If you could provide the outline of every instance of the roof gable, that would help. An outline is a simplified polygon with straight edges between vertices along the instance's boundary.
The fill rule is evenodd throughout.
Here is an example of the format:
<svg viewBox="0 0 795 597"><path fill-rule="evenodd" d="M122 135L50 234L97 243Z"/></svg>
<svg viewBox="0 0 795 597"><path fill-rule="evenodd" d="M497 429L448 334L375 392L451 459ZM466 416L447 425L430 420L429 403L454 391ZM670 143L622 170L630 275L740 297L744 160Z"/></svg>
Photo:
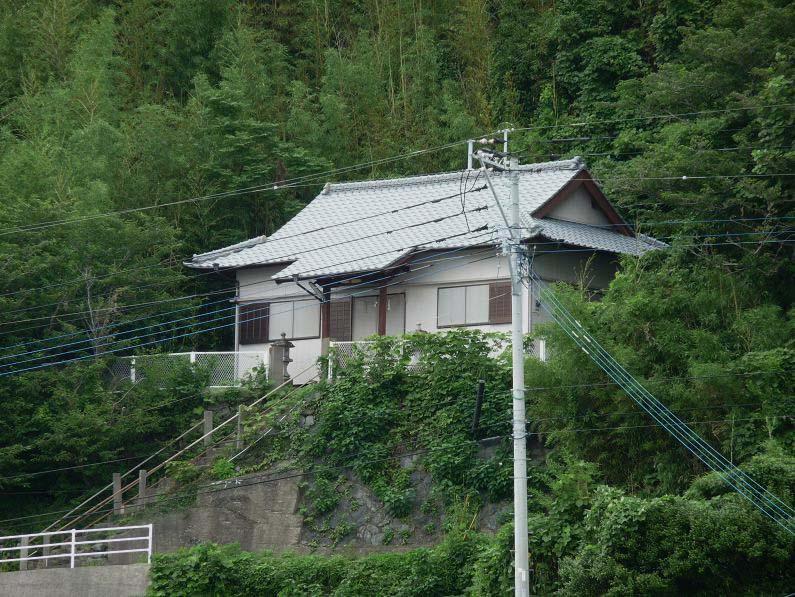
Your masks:
<svg viewBox="0 0 795 597"><path fill-rule="evenodd" d="M634 233L627 223L623 220L595 182L589 171L583 168L548 200L534 210L531 214L534 218L543 219L549 216L573 196L576 191L583 189L589 194L591 198L607 219L616 232L633 238Z"/></svg>

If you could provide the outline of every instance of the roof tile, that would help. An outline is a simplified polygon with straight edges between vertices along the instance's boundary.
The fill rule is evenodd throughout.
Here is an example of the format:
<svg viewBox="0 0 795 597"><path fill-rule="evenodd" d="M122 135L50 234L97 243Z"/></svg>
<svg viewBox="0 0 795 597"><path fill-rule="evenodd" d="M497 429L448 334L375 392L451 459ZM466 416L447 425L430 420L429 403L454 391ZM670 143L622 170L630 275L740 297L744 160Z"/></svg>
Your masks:
<svg viewBox="0 0 795 597"><path fill-rule="evenodd" d="M486 185L482 172L473 170L425 176L327 185L311 203L270 237L260 237L218 250L194 256L186 265L195 268L232 268L279 263L289 264L275 275L276 279L302 278L383 269L413 250L492 244L499 242L498 229L504 225L489 189L477 190ZM523 166L519 173L520 207L529 236L536 232L551 240L598 250L637 255L663 245L653 239L640 235L635 239L609 229L546 218L538 220L528 216L585 168L582 160L576 159ZM497 194L506 209L509 193L508 173L493 172L491 176ZM415 204L457 195L438 202L405 209ZM487 225L492 232L469 232ZM463 214L485 205L486 210ZM389 210L400 210L386 215L376 215ZM359 222L349 221L374 216Z"/></svg>

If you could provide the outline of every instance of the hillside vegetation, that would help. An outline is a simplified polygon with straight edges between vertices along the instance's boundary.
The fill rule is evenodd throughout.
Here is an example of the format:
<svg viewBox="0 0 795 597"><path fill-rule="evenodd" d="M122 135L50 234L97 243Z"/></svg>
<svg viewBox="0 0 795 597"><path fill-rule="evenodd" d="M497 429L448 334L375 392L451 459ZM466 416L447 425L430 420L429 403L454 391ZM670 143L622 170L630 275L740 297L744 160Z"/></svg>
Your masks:
<svg viewBox="0 0 795 597"><path fill-rule="evenodd" d="M219 397L204 393L201 372L179 371L167 384L107 385L107 364L119 350L228 349L233 329L220 314L233 284L226 276L189 274L180 264L193 253L273 232L315 195L325 182L459 169L465 164L465 146L447 144L512 126L511 147L524 163L582 155L612 201L637 229L670 243L670 249L623 262L622 272L598 301L590 301L583 286L557 290L583 324L661 399L723 453L792 505L795 488L794 446L795 148L795 8L790 2L757 0L616 2L602 0L418 2L307 0L268 3L221 0L10 0L0 5L0 399L0 528L4 533L39 530L82 496L109 482L110 473L174 437ZM793 541L724 486L646 417L558 331L548 328L552 361L526 363L530 428L550 451L532 497L532 555L536 590L576 593L773 593L791 590ZM398 516L414 504L404 472L385 458L414 449L428 450L421 460L439 487L439 502L450 509L507 496L510 472L474 461L467 449L451 453L451 442L468 441L473 382L484 374L492 391L485 424L501 425L508 415L506 363L486 359L475 336L452 334L429 341L428 353L452 352L469 365L448 369L441 358L434 374L419 378L387 358L378 370L356 370L321 391L315 440L272 448L312 465L350 466ZM284 572L307 564L204 550L191 561L235 561L298 584L279 585L285 594L355 593L353 580L392 565L419 577L433 569L468 569L467 576L400 585L408 576L394 572L394 594L462 592L497 594L510 583L510 527L488 538L451 520L449 541L435 550L347 566L347 560L329 560L326 580ZM368 165L297 181L293 187L273 189L274 184L364 163ZM446 147L392 161L379 160L438 146Z"/></svg>

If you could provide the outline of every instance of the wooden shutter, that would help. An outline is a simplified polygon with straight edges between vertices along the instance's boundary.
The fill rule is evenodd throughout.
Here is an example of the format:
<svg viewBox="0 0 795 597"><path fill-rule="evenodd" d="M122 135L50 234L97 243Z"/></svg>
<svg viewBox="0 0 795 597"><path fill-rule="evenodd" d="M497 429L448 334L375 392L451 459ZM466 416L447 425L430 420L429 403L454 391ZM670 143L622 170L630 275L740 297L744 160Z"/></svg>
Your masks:
<svg viewBox="0 0 795 597"><path fill-rule="evenodd" d="M352 301L349 299L335 300L330 302L329 317L329 336L332 341L352 341Z"/></svg>
<svg viewBox="0 0 795 597"><path fill-rule="evenodd" d="M508 280L503 282L495 282L489 284L489 324L502 324L511 322L512 311L511 284Z"/></svg>
<svg viewBox="0 0 795 597"><path fill-rule="evenodd" d="M258 344L268 342L269 303L248 303L246 304L241 304L239 308L239 342L241 345L246 344Z"/></svg>

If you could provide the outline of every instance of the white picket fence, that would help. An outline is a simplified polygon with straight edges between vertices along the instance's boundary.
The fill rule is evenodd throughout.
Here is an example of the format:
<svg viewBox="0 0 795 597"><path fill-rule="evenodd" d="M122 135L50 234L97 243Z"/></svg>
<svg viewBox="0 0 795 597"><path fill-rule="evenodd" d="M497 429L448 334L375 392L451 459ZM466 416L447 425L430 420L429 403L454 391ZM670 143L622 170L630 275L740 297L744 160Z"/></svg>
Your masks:
<svg viewBox="0 0 795 597"><path fill-rule="evenodd" d="M111 374L118 379L128 379L134 383L146 377L162 377L168 375L180 364L193 364L210 367L210 387L220 388L237 387L259 367L267 367L267 353L251 351L241 352L193 352L168 353L116 358L111 367Z"/></svg>
<svg viewBox="0 0 795 597"><path fill-rule="evenodd" d="M128 526L87 529L76 529L0 537L0 555L11 554L16 557L1 557L0 563L19 563L19 570L27 570L30 562L42 562L46 568L52 560L56 560L55 565L62 567L67 559L71 568L76 568L79 558L100 557L116 554L145 553L147 563L151 563L153 540L153 524ZM104 533L116 536L91 539L87 537L97 533ZM146 532L133 536L117 536L141 530Z"/></svg>

